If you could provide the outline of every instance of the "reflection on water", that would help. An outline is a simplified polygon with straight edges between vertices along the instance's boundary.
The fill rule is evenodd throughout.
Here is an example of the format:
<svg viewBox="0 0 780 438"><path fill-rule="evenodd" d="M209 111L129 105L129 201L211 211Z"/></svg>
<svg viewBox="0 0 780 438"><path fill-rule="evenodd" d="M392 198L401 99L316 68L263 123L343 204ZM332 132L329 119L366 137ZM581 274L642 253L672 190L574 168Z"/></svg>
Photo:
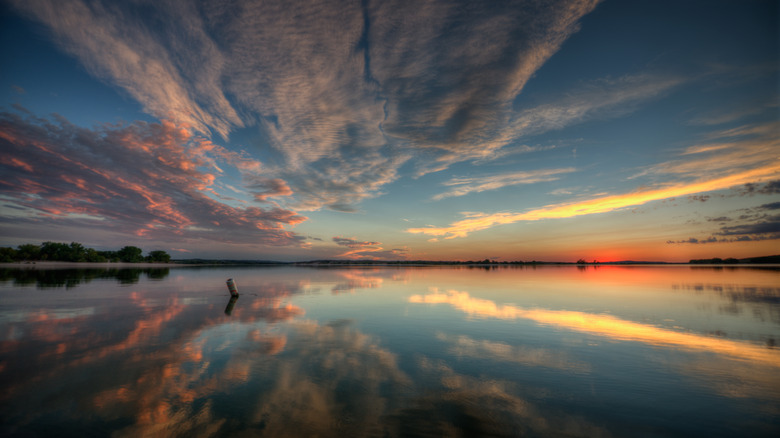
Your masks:
<svg viewBox="0 0 780 438"><path fill-rule="evenodd" d="M229 316L231 314L236 302L237 302L238 298L238 296L231 296L225 309L225 314Z"/></svg>
<svg viewBox="0 0 780 438"><path fill-rule="evenodd" d="M572 311L552 311L544 309L525 309L510 305L498 306L494 301L473 298L466 292L451 291L444 293L434 292L425 296L415 295L409 298L409 303L446 303L469 314L504 319L527 319L538 323L605 337L614 340L643 342L643 343L716 353L743 360L763 362L776 365L780 363L780 351L770 349L744 342L732 341L688 333L658 328L654 326L623 320L610 315L603 315Z"/></svg>
<svg viewBox="0 0 780 438"><path fill-rule="evenodd" d="M34 285L40 288L55 287L73 288L83 283L87 283L96 279L114 279L123 284L137 284L144 274L148 279L161 280L169 275L170 268L99 268L73 269L0 269L0 282L13 281L14 286L27 286Z"/></svg>
<svg viewBox="0 0 780 438"><path fill-rule="evenodd" d="M0 435L228 436L775 436L780 429L780 350L774 346L779 336L780 270L721 270L680 267L601 267L597 269L551 267L478 270L459 267L306 269L286 267L255 269L170 269L164 273L61 270L20 273L2 272L0 289ZM241 284L241 297L230 297L224 280L233 277ZM737 306L737 312L723 312L727 306Z"/></svg>

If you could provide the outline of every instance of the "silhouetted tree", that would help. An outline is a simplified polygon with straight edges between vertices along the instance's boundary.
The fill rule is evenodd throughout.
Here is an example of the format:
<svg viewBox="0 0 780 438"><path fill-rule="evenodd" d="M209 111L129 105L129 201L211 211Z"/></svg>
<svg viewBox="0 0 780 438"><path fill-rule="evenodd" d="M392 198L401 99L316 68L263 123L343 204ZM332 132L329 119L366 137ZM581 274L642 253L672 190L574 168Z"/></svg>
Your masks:
<svg viewBox="0 0 780 438"><path fill-rule="evenodd" d="M40 251L41 249L39 245L29 244L24 244L17 247L16 256L16 260L40 260Z"/></svg>
<svg viewBox="0 0 780 438"><path fill-rule="evenodd" d="M69 251L68 245L63 243L53 242L47 241L42 244L40 250L40 259L43 260L58 261L62 261L66 260L66 256Z"/></svg>
<svg viewBox="0 0 780 438"><path fill-rule="evenodd" d="M142 249L134 246L125 246L117 252L117 255L122 262L132 263L143 262Z"/></svg>
<svg viewBox="0 0 780 438"><path fill-rule="evenodd" d="M112 262L117 262L119 261L119 257L117 253L117 251L97 251L98 255L103 258L107 261Z"/></svg>
<svg viewBox="0 0 780 438"><path fill-rule="evenodd" d="M160 250L151 251L145 259L149 262L166 263L170 262L170 256L167 252Z"/></svg>
<svg viewBox="0 0 780 438"><path fill-rule="evenodd" d="M106 262L121 262L135 263L147 261L161 263L167 263L171 262L171 256L165 251L160 250L152 251L145 258L142 254L142 249L134 246L126 246L118 251L98 251L92 248L88 248L78 242L64 243L47 241L40 245L30 244L19 245L16 249L9 247L0 247L0 262L9 263L29 260L52 261L87 262L99 263Z"/></svg>
<svg viewBox="0 0 780 438"><path fill-rule="evenodd" d="M88 248L85 253L85 258L87 262L94 262L92 263L98 262L102 263L107 261L107 258L100 254L101 253L95 250L96 249Z"/></svg>
<svg viewBox="0 0 780 438"><path fill-rule="evenodd" d="M65 261L76 262L82 262L86 261L86 251L85 247L81 244L76 242L71 242L68 246L65 252Z"/></svg>
<svg viewBox="0 0 780 438"><path fill-rule="evenodd" d="M17 256L17 251L10 247L0 247L0 263L9 263L15 261Z"/></svg>

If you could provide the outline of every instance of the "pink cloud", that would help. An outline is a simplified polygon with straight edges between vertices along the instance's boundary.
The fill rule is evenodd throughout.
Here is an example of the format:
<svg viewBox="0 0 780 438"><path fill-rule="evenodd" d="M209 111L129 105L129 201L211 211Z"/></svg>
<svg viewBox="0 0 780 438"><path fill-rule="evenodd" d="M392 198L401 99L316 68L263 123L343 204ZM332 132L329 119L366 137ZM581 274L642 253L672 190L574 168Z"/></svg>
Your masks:
<svg viewBox="0 0 780 438"><path fill-rule="evenodd" d="M359 241L353 238L346 238L339 236L333 237L333 241L337 244L341 246L345 246L351 248L362 248L372 246L380 245L380 242Z"/></svg>
<svg viewBox="0 0 780 438"><path fill-rule="evenodd" d="M254 199L261 202L265 201L270 197L289 196L293 194L293 192L286 182L279 178L270 178L257 177L249 179L247 186L254 195Z"/></svg>
<svg viewBox="0 0 780 438"><path fill-rule="evenodd" d="M4 156L0 158L0 163L5 164L3 165L9 166L16 167L28 172L35 172L32 166L26 162L14 157L8 157Z"/></svg>
<svg viewBox="0 0 780 438"><path fill-rule="evenodd" d="M351 249L348 251L337 255L336 257L351 259L391 260L406 259L407 249L394 249L386 250L382 247L380 242L368 241L359 241L353 238L346 238L338 236L332 239L337 245L346 247Z"/></svg>
<svg viewBox="0 0 780 438"><path fill-rule="evenodd" d="M206 195L215 181L214 169L218 162L247 165L250 160L192 135L189 130L171 122L151 123L138 122L127 125L106 125L92 129L77 127L60 116L55 123L47 119L31 117L24 119L15 114L0 113L0 145L5 153L0 165L4 176L0 188L8 204L16 207L16 215L5 221L24 220L33 235L35 227L44 227L53 224L97 228L154 239L181 238L274 245L300 245L306 238L284 229L307 219L293 211L280 208L236 207L217 201ZM273 180L277 194L287 186L283 180ZM19 218L19 211L24 211L24 218Z"/></svg>

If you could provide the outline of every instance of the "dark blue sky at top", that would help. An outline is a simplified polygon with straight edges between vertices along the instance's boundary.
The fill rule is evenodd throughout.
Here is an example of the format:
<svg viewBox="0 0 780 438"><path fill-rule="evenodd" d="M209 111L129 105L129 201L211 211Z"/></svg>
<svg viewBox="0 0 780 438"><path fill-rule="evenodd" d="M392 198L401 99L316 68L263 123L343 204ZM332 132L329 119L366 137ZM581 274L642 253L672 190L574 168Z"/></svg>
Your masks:
<svg viewBox="0 0 780 438"><path fill-rule="evenodd" d="M68 56L51 43L51 35L43 26L13 14L7 4L1 2L2 24L0 28L0 57L5 61L0 72L0 89L4 102L11 102L20 104L29 110L44 116L51 113L67 113L71 122L86 126L101 123L151 118L142 112L140 106L116 86L95 80L74 58ZM105 114L117 114L106 121ZM84 105L74 105L73 102L84 102Z"/></svg>

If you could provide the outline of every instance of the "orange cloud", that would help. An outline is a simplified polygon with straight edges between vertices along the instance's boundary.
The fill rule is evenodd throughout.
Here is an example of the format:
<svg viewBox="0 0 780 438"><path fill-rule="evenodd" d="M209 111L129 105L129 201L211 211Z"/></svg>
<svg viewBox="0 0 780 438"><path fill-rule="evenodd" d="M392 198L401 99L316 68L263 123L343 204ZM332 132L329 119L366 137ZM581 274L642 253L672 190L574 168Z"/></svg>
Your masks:
<svg viewBox="0 0 780 438"><path fill-rule="evenodd" d="M4 112L0 115L3 133L0 138L5 155L0 160L0 171L4 176L0 189L8 202L31 219L29 226L41 228L55 222L60 225L68 222L78 227L94 226L102 231L142 236L148 239L169 239L172 235L211 239L220 242L254 243L301 246L306 238L284 229L307 220L295 212L277 205L266 208L241 208L225 202L212 186L222 172L217 164L223 162L238 166L242 177L269 182L263 186L258 199L292 194L285 180L263 177L253 174L261 167L252 165L251 157L229 152L204 139L194 137L187 128L166 120L156 123L137 122L129 125L106 125L93 129L77 127L61 117L54 123L31 117L23 118ZM36 234L31 228L28 233Z"/></svg>
<svg viewBox="0 0 780 438"><path fill-rule="evenodd" d="M728 175L723 177L688 183L680 183L662 188L601 197L573 203L553 204L523 213L472 214L469 218L455 222L446 227L411 228L406 230L411 233L425 234L447 238L466 237L469 233L486 229L499 225L517 223L515 222L559 218L565 218L584 215L609 212L632 206L642 205L648 202L723 189L764 179L773 179L780 176L780 161L776 160L769 165Z"/></svg>
<svg viewBox="0 0 780 438"><path fill-rule="evenodd" d="M4 156L0 158L0 163L20 168L28 172L33 172L34 170L32 166L26 162L19 159L15 157L8 157Z"/></svg>
<svg viewBox="0 0 780 438"><path fill-rule="evenodd" d="M341 282L333 287L330 291L334 294L341 293L347 291L351 293L354 293L356 289L373 289L382 287L384 280L381 276L372 275L374 271L366 271L362 269L356 269L343 272L339 272L339 275L345 278L346 282Z"/></svg>

